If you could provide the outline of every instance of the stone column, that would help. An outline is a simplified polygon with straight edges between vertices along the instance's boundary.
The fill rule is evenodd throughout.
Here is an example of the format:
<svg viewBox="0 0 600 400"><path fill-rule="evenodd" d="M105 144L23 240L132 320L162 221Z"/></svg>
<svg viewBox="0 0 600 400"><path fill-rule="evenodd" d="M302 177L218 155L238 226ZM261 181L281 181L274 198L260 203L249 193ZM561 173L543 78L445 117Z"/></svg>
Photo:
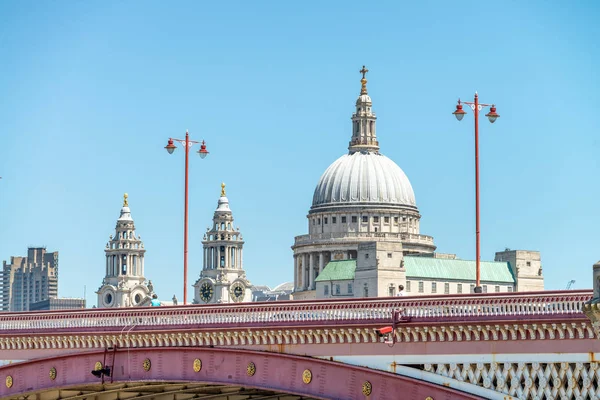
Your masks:
<svg viewBox="0 0 600 400"><path fill-rule="evenodd" d="M322 273L324 266L324 259L325 257L323 252L320 252L319 255L319 274Z"/></svg>
<svg viewBox="0 0 600 400"><path fill-rule="evenodd" d="M106 256L106 274L104 275L108 276L109 274L109 257L111 256Z"/></svg>
<svg viewBox="0 0 600 400"><path fill-rule="evenodd" d="M310 253L309 256L309 288L310 290L314 289L314 281L315 277L314 274L315 270L314 259L314 253Z"/></svg>
<svg viewBox="0 0 600 400"><path fill-rule="evenodd" d="M294 290L295 292L298 288L298 263L297 256L294 255L293 257L294 265Z"/></svg>
<svg viewBox="0 0 600 400"><path fill-rule="evenodd" d="M302 258L301 275L302 290L306 290L307 286L307 275L306 277L307 271L307 256L306 254L302 254Z"/></svg>

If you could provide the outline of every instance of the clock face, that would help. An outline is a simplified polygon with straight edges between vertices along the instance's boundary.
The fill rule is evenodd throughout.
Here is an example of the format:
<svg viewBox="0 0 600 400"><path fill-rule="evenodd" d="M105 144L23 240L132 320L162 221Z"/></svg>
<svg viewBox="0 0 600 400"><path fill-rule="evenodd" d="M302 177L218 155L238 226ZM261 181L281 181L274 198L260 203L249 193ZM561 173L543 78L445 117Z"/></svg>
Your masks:
<svg viewBox="0 0 600 400"><path fill-rule="evenodd" d="M232 285L230 291L234 302L239 302L243 300L245 292L245 288L244 287L241 283L237 282Z"/></svg>
<svg viewBox="0 0 600 400"><path fill-rule="evenodd" d="M200 294L201 300L207 303L210 301L213 295L213 288L210 282L205 282L201 285L200 290Z"/></svg>

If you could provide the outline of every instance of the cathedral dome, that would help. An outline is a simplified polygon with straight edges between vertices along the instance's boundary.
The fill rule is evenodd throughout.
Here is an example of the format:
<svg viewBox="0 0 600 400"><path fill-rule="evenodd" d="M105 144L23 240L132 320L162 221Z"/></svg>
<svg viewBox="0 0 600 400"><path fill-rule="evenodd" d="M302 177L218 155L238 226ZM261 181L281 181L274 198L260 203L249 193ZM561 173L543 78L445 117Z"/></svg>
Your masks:
<svg viewBox="0 0 600 400"><path fill-rule="evenodd" d="M313 198L312 209L336 206L354 205L362 206L366 203L370 205L416 207L415 196L410 182L405 174L398 165L384 155L374 152L362 152L358 151L351 154L346 154L339 158L327 168L316 187Z"/></svg>

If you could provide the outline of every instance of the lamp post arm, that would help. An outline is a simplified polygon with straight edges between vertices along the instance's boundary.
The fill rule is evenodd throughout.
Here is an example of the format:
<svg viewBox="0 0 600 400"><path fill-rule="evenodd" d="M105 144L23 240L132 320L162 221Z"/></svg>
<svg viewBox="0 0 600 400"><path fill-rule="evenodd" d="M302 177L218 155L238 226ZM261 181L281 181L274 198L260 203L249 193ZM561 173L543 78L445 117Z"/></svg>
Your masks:
<svg viewBox="0 0 600 400"><path fill-rule="evenodd" d="M177 141L178 142L185 146L186 142L186 139L183 139L169 138L169 140ZM190 147L194 144L198 144L201 142L190 140L188 138L187 143L189 143L189 147Z"/></svg>

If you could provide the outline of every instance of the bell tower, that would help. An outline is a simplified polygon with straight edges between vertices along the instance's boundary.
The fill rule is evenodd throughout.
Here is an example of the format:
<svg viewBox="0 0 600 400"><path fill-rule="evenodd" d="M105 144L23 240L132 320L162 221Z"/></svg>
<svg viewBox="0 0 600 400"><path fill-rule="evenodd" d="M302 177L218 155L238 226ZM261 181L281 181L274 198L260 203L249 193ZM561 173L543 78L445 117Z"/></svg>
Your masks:
<svg viewBox="0 0 600 400"><path fill-rule="evenodd" d="M105 249L106 265L105 277L97 292L99 308L113 307L143 306L148 304L153 290L152 283L144 278L144 260L145 250L140 236L136 234L134 224L128 203L128 194L125 193L122 207L116 224L115 235L111 235Z"/></svg>
<svg viewBox="0 0 600 400"><path fill-rule="evenodd" d="M251 301L251 283L247 280L243 265L243 239L238 227L234 230L234 221L225 189L225 183L221 184L221 195L218 201L218 206L214 214L212 227L208 227L202 242L203 246L203 268L198 279L194 285L194 303L223 303Z"/></svg>

